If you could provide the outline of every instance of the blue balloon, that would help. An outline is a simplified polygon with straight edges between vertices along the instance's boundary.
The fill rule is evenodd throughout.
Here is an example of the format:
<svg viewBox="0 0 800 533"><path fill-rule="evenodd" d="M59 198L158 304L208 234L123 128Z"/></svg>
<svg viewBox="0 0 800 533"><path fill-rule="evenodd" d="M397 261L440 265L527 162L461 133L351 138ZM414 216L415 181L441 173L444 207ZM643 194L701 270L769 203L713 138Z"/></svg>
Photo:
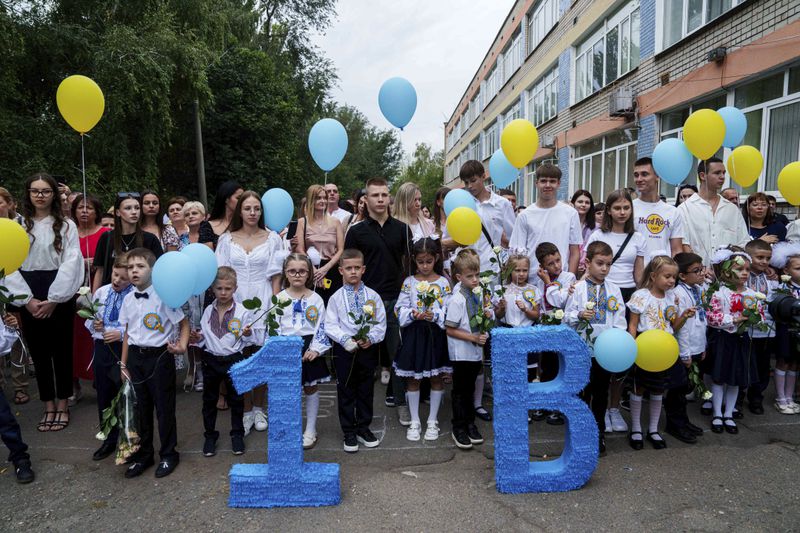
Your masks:
<svg viewBox="0 0 800 533"><path fill-rule="evenodd" d="M598 364L609 372L622 372L627 370L634 364L637 354L637 345L635 340L627 331L616 328L611 328L600 333L594 341L594 356Z"/></svg>
<svg viewBox="0 0 800 533"><path fill-rule="evenodd" d="M459 207L466 207L474 211L476 210L476 202L474 197L469 192L464 189L453 189L446 194L443 205L446 215L450 215L453 210Z"/></svg>
<svg viewBox="0 0 800 533"><path fill-rule="evenodd" d="M317 122L312 128L309 134L308 141L309 150L315 162L323 171L327 172L333 170L342 160L347 152L348 144L348 138L347 133L343 125L335 119L326 118Z"/></svg>
<svg viewBox="0 0 800 533"><path fill-rule="evenodd" d="M195 263L190 255L174 251L163 254L155 263L152 273L152 281L154 289L163 302L170 308L180 308L192 295L196 283L197 273Z"/></svg>
<svg viewBox="0 0 800 533"><path fill-rule="evenodd" d="M277 232L282 231L292 219L294 208L293 200L288 192L280 188L274 188L267 191L262 197L262 203L265 225L270 229Z"/></svg>
<svg viewBox="0 0 800 533"><path fill-rule="evenodd" d="M411 83L404 78L394 77L384 82L380 89L378 97L378 102L382 113L389 122L402 130L410 121L415 112L417 104L417 95L415 90Z"/></svg>
<svg viewBox="0 0 800 533"><path fill-rule="evenodd" d="M652 154L653 166L656 173L659 177L675 187L683 182L692 170L694 163L693 157L683 141L675 138L668 138L658 144Z"/></svg>
<svg viewBox="0 0 800 533"><path fill-rule="evenodd" d="M215 253L205 244L197 243L191 243L180 252L188 255L194 263L196 270L195 286L192 292L193 295L199 295L205 292L211 285L216 277L218 266Z"/></svg>
<svg viewBox="0 0 800 533"><path fill-rule="evenodd" d="M735 148L741 144L746 133L747 127L747 121L744 113L737 108L732 106L728 106L717 110L724 120L725 126L725 136L723 142L723 146L730 148Z"/></svg>
<svg viewBox="0 0 800 533"><path fill-rule="evenodd" d="M492 156L489 163L489 170L492 181L496 186L502 188L506 187L515 181L519 177L520 171L509 162L500 148Z"/></svg>

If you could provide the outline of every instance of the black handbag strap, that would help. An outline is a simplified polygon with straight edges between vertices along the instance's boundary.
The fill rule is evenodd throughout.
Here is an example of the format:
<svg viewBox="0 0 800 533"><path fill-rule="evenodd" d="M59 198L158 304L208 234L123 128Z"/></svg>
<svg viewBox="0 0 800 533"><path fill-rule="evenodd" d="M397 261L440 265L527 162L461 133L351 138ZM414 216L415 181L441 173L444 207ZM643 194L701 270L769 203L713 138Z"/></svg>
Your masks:
<svg viewBox="0 0 800 533"><path fill-rule="evenodd" d="M621 255L624 250L632 238L633 234L633 232L629 233L628 233L626 238L619 249L616 253L612 259L612 265L614 264Z"/></svg>
<svg viewBox="0 0 800 533"><path fill-rule="evenodd" d="M491 248L494 248L494 245L493 240L485 226L481 222L481 229L483 234L486 238L489 243Z"/></svg>

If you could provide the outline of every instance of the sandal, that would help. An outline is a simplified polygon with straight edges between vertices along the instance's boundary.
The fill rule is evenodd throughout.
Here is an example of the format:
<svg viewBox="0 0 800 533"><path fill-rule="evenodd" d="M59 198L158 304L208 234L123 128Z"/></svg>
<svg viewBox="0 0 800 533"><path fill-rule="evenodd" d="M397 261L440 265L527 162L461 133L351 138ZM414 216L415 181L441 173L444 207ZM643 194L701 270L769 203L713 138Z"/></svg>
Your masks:
<svg viewBox="0 0 800 533"><path fill-rule="evenodd" d="M14 403L17 405L22 405L28 403L30 400L30 396L25 392L21 390L16 390L14 397Z"/></svg>
<svg viewBox="0 0 800 533"><path fill-rule="evenodd" d="M57 411L45 411L43 419L38 423L37 427L37 431L42 432L46 432L50 431L55 417L51 417L48 415L55 415Z"/></svg>
<svg viewBox="0 0 800 533"><path fill-rule="evenodd" d="M69 426L70 419L69 418L65 421L62 420L62 415L65 414L69 416L69 410L67 409L66 411L58 410L56 412L57 418L52 421L49 431L52 432L56 432L61 431L65 429Z"/></svg>

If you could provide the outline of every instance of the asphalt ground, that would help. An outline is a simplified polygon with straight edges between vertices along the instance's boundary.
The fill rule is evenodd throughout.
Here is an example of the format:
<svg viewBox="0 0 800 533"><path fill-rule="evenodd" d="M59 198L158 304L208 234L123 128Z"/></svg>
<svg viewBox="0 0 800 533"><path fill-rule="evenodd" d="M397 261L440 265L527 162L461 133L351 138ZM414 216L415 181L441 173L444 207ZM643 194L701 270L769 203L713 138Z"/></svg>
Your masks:
<svg viewBox="0 0 800 533"><path fill-rule="evenodd" d="M383 387L376 382L375 420L371 428L382 441L379 447L352 454L343 453L333 385L323 385L316 447L304 453L307 461L340 463L341 503L331 508L235 509L227 507L229 467L237 462L260 463L266 460L267 433L252 432L246 439L247 453L237 458L230 453L229 416L222 412L217 424L222 434L216 457L204 458L200 392L178 392L178 445L182 462L171 476L158 480L151 469L138 479L123 479L124 466L114 466L112 457L97 463L90 458L96 446L97 414L92 385L84 382L84 397L71 411L73 420L65 431L41 434L35 430L43 409L36 396L26 405L14 406L32 457L37 480L31 485L16 485L10 463L0 467L0 500L4 503L0 526L1 531L153 531L166 529L182 531L623 531L794 531L799 529L798 451L800 444L800 416L780 415L768 404L762 417L746 413L738 435L706 433L692 446L665 435L668 449L633 451L624 433L607 434L607 455L601 458L591 481L581 490L566 493L505 495L497 492L494 479L492 424L478 421L487 442L468 452L457 449L450 438L450 397L448 391L439 417L442 434L437 442L409 442L397 420L396 410L383 406ZM534 421L530 434L532 460L557 457L563 446L564 428ZM708 427L709 418L700 415L698 403L691 403L690 418L701 427ZM421 405L422 420L427 419L427 405Z"/></svg>

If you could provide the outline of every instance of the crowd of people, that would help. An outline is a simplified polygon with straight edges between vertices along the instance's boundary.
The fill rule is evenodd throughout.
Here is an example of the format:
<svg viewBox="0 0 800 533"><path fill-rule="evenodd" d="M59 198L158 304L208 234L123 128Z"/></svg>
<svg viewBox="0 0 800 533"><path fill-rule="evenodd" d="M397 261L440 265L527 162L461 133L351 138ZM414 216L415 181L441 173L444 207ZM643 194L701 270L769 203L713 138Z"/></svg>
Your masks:
<svg viewBox="0 0 800 533"><path fill-rule="evenodd" d="M677 336L680 359L666 372L649 372L635 366L621 375L608 372L593 359L589 384L582 393L600 428L599 451L605 453L605 432L626 432L632 449L667 447L658 425L664 408L664 432L681 441L695 444L706 426L715 433L737 434L745 400L752 416L764 414L764 393L773 377L777 412L800 415L796 392L798 353L796 330L769 317L766 304L778 293L800 296L800 227L776 212L774 198L753 192L740 208L736 189L723 189L726 168L718 158L700 162L696 187L686 184L676 191L675 206L666 203L650 158L640 158L633 167L634 188L613 191L600 203L586 190L577 190L568 202L558 200L562 171L548 163L536 168L536 200L530 206L517 206L513 191L488 189L486 171L479 161L467 161L459 173L465 189L474 196L483 231L476 243L464 247L448 235L442 186L430 207L423 206L419 186L404 182L392 197L387 181L374 177L345 201L334 183L310 186L297 209L297 219L279 234L265 227L260 195L229 181L219 188L210 213L202 203L177 196L164 200L156 191L120 192L108 212L95 196L74 193L46 173L30 176L18 200L0 187L0 217L17 220L30 236L31 250L20 270L5 277L2 284L19 300L2 315L6 333L17 336L9 355L14 404L26 404L32 397L28 377L32 362L43 412L35 430L59 433L70 425L70 407L82 399L81 382L93 381L100 422L124 381L132 383L138 400L141 446L128 461L125 477L136 477L155 464L153 410L161 439L156 477L168 476L179 463L175 408L178 371L185 368L183 390L202 392L203 455L216 455L218 412L230 410L232 453L243 454L248 433L267 430L266 385L240 394L227 374L231 366L255 353L271 334L302 337L302 384L306 413L303 448L315 446L320 384L335 380L344 451L352 452L381 443L370 430L376 378L385 389L384 405L395 409L409 441L436 441L441 435L438 412L451 383L452 420L449 433L457 448L469 449L484 442L476 421L493 419L482 398L490 383L491 328L563 323L575 328L590 346L601 332L616 327L635 336L655 328ZM166 306L152 286L151 270L162 253L181 250L195 242L215 251L219 272L209 290L176 309ZM29 455L5 397L0 395L0 425L20 482L33 480ZM708 423L691 422L686 402L696 390L687 377L696 362L711 395L699 398ZM529 381L551 381L558 373L557 353L528 354ZM119 434L112 429L92 457L99 462L115 452ZM530 411L529 420L556 425L566 422L559 412ZM97 312L90 320L79 318L75 311L88 305ZM421 424L420 405L429 404L426 424ZM648 410L647 427L641 422L644 404Z"/></svg>

